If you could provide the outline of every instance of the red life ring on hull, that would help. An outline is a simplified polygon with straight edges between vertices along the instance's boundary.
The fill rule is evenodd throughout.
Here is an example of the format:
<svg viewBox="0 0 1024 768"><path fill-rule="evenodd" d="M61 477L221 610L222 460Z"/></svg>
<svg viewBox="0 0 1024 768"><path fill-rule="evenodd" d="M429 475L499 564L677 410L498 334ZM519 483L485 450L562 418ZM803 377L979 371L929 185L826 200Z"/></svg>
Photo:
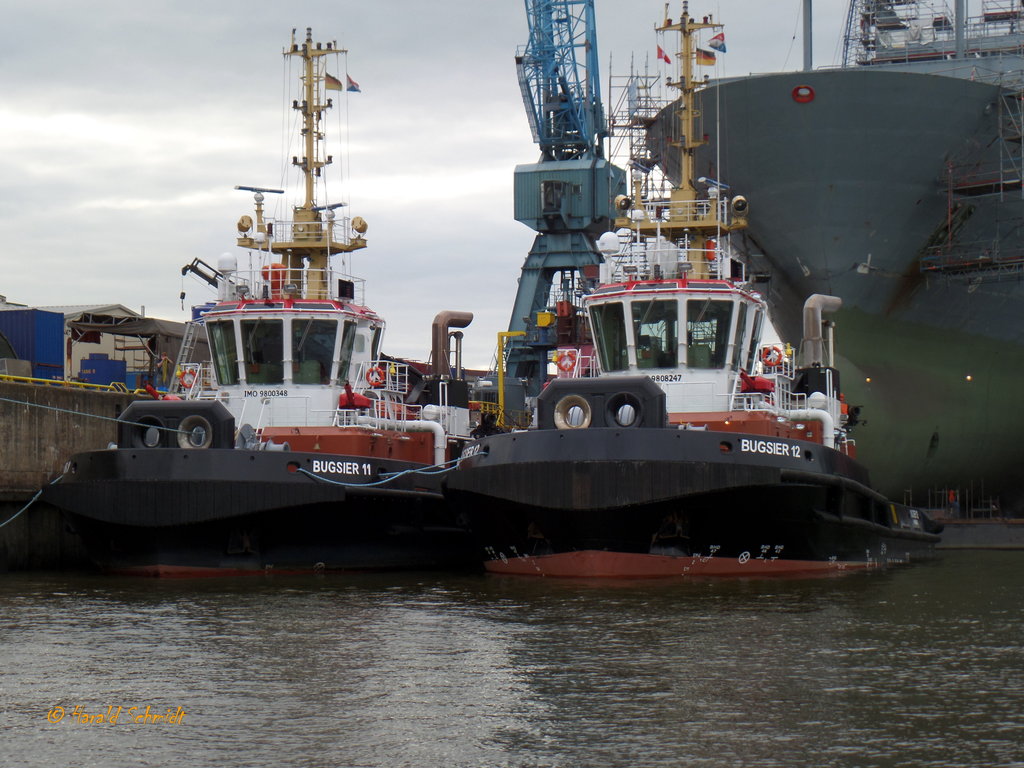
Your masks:
<svg viewBox="0 0 1024 768"><path fill-rule="evenodd" d="M774 368L780 366L784 360L784 356L782 350L776 346L764 348L761 353L761 361L767 368Z"/></svg>
<svg viewBox="0 0 1024 768"><path fill-rule="evenodd" d="M194 371L190 369L186 370L182 370L179 374L179 381L182 388L190 391L195 382L196 377Z"/></svg>
<svg viewBox="0 0 1024 768"><path fill-rule="evenodd" d="M365 376L368 383L371 387L380 387L384 385L385 381L385 371L379 366L372 366L367 371Z"/></svg>
<svg viewBox="0 0 1024 768"><path fill-rule="evenodd" d="M814 89L810 86L806 85L799 85L793 88L791 95L794 101L798 103L809 103L813 101L815 97Z"/></svg>

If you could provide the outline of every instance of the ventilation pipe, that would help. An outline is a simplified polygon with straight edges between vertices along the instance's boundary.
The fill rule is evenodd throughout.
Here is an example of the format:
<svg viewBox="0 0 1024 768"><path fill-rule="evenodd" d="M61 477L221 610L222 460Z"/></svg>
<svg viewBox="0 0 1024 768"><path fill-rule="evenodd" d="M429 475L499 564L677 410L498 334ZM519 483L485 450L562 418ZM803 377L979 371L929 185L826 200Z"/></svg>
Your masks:
<svg viewBox="0 0 1024 768"><path fill-rule="evenodd" d="M450 327L465 328L472 322L474 315L470 312L445 310L437 314L432 325L432 349L433 373L438 376L451 376L451 364L449 358L449 331Z"/></svg>
<svg viewBox="0 0 1024 768"><path fill-rule="evenodd" d="M820 422L822 426L822 434L823 444L829 448L835 448L835 421L832 416L827 410L820 408L808 408L804 409L793 409L785 411L787 417L794 420L815 420Z"/></svg>
<svg viewBox="0 0 1024 768"><path fill-rule="evenodd" d="M842 305L842 300L838 297L821 294L812 294L805 302L803 312L803 319L804 327L801 348L801 355L802 365L807 367L824 364L824 347L822 335L822 314L838 311Z"/></svg>

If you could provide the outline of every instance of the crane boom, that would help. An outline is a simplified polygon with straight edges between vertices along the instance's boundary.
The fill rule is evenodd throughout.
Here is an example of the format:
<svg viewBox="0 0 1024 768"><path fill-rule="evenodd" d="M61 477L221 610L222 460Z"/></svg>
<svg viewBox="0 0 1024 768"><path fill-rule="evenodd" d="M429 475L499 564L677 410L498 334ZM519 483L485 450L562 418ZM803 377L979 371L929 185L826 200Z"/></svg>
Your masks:
<svg viewBox="0 0 1024 768"><path fill-rule="evenodd" d="M603 141L609 135L600 95L594 0L525 0L530 42L516 53L516 66L531 132L542 153L537 163L516 166L514 180L515 218L538 232L524 265L508 331L526 333L511 344L507 368L514 377L526 380L528 394L538 394L546 378L548 355L559 343L584 332L576 315L559 314L560 328L551 327L548 310L555 277L561 274L559 306L575 305L579 273L604 261L594 244L598 236L614 226L615 199L625 191L625 173L605 160ZM541 314L548 319L539 324Z"/></svg>
<svg viewBox="0 0 1024 768"><path fill-rule="evenodd" d="M533 137L545 156L553 160L569 159L590 153L603 154L602 140L608 135L602 107L597 49L594 39L595 18L592 0L526 0L527 16L530 22L530 42L517 53L516 60L519 81Z"/></svg>

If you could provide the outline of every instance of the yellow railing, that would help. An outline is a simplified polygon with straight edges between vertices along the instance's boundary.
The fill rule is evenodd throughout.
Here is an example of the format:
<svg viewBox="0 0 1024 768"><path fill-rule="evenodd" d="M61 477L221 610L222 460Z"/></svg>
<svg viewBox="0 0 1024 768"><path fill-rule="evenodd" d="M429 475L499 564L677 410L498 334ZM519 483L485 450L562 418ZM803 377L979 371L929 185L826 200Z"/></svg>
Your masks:
<svg viewBox="0 0 1024 768"><path fill-rule="evenodd" d="M504 365L505 361L505 346L508 339L525 336L525 331L498 332L497 367L498 405L497 420L496 425L500 427L511 426L505 423L505 394L504 390L505 376L505 369Z"/></svg>
<svg viewBox="0 0 1024 768"><path fill-rule="evenodd" d="M82 389L100 391L134 394L146 394L145 390L141 389L129 390L123 382L116 382L109 385L100 385L91 383L17 376L0 374L0 381L5 381Z"/></svg>

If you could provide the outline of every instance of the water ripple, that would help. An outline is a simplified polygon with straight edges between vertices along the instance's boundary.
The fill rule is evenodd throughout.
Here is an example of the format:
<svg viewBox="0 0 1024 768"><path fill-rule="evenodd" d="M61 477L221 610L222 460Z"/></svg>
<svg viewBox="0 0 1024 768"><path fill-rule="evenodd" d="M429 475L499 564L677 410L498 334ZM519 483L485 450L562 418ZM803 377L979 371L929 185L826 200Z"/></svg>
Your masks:
<svg viewBox="0 0 1024 768"><path fill-rule="evenodd" d="M5 728L0 765L49 766L217 765L476 766L966 766L1019 764L1024 725L1024 589L1020 575L1024 553L951 553L934 565L834 579L615 585L428 575L157 581L47 575L8 575L0 578L0 712ZM186 710L182 724L84 724L70 718L48 724L46 714L58 705L95 714L112 706Z"/></svg>

